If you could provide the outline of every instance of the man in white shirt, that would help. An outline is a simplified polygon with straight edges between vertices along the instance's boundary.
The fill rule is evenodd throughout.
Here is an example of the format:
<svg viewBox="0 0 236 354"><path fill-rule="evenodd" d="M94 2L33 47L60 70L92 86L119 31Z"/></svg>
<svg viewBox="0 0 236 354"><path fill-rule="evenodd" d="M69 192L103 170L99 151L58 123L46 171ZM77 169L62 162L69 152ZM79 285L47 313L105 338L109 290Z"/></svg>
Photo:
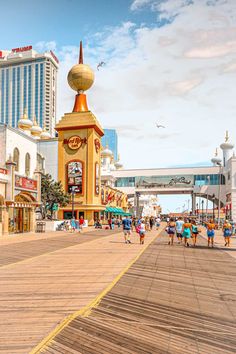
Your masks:
<svg viewBox="0 0 236 354"><path fill-rule="evenodd" d="M176 232L178 240L178 243L182 242L182 237L183 239L182 232L184 221L182 219L182 217L179 217L177 221L176 222Z"/></svg>

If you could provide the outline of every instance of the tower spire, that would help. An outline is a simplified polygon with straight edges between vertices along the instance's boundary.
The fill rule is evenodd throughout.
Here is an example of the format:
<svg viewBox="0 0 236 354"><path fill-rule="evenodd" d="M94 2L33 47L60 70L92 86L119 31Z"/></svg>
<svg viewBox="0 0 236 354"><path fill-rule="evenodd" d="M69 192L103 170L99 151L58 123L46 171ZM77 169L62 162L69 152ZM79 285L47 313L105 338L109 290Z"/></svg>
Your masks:
<svg viewBox="0 0 236 354"><path fill-rule="evenodd" d="M82 41L80 41L80 45L79 60L79 64L83 64L83 50Z"/></svg>
<svg viewBox="0 0 236 354"><path fill-rule="evenodd" d="M228 130L226 130L225 141L226 142L228 142L229 138Z"/></svg>

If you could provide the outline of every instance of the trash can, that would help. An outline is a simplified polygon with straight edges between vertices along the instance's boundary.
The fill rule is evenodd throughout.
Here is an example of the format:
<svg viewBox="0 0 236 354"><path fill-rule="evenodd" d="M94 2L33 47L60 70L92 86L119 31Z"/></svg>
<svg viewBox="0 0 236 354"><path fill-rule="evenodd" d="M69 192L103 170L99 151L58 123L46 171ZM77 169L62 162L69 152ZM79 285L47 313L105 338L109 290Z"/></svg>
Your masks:
<svg viewBox="0 0 236 354"><path fill-rule="evenodd" d="M45 222L37 222L36 224L36 228L35 232L37 233L40 233L45 232L46 224Z"/></svg>
<svg viewBox="0 0 236 354"><path fill-rule="evenodd" d="M35 232L37 233L41 232L41 222L37 222L36 224L36 228Z"/></svg>
<svg viewBox="0 0 236 354"><path fill-rule="evenodd" d="M41 227L41 232L44 232L45 234L46 224L45 222L40 223L42 224Z"/></svg>

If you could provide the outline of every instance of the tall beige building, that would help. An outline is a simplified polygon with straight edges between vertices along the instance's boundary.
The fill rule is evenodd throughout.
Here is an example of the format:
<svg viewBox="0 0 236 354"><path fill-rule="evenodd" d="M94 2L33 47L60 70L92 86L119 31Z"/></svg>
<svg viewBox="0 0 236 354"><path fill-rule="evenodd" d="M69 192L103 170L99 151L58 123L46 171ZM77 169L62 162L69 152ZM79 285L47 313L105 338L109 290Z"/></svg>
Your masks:
<svg viewBox="0 0 236 354"><path fill-rule="evenodd" d="M17 127L18 121L23 114L26 107L28 117L33 121L36 115L38 123L42 128L45 127L48 132L52 135L54 134L54 128L56 121L57 76L57 73L59 64L58 60L52 51L41 54L36 52L30 45L25 47L14 48L10 51L0 50L0 123L4 123L13 127Z"/></svg>

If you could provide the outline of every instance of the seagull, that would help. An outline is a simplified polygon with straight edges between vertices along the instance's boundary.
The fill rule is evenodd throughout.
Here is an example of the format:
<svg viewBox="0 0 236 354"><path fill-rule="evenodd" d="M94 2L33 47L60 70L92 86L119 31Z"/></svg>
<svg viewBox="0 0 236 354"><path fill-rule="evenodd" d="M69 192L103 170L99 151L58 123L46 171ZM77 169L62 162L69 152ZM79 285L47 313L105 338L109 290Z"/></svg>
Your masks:
<svg viewBox="0 0 236 354"><path fill-rule="evenodd" d="M97 65L97 69L99 72L99 67L103 67L106 63L102 61L98 63L100 64Z"/></svg>
<svg viewBox="0 0 236 354"><path fill-rule="evenodd" d="M157 122L156 124L157 128L165 128L165 126L161 125L160 126Z"/></svg>

